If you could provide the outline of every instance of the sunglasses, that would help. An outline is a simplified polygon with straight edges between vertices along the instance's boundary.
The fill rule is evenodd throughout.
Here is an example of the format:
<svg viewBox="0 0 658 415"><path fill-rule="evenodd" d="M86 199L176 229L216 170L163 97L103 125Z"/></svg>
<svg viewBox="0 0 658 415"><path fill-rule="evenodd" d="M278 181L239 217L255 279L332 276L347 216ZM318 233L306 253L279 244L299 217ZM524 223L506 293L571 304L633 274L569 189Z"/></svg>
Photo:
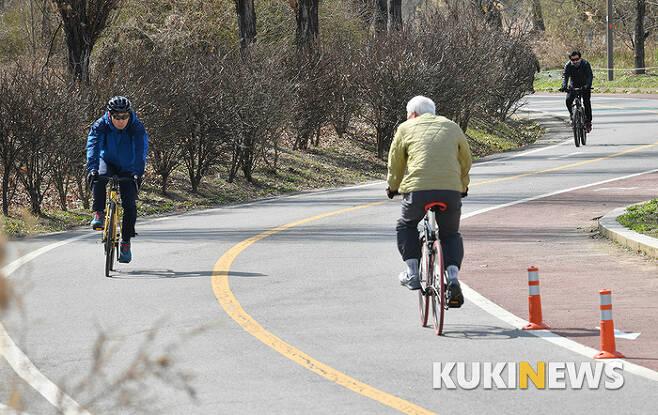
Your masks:
<svg viewBox="0 0 658 415"><path fill-rule="evenodd" d="M579 58L570 58L570 59L572 62L576 62L581 59Z"/></svg>
<svg viewBox="0 0 658 415"><path fill-rule="evenodd" d="M111 117L116 120L120 121L128 119L130 116L131 115L127 113L127 114L122 115L112 114Z"/></svg>

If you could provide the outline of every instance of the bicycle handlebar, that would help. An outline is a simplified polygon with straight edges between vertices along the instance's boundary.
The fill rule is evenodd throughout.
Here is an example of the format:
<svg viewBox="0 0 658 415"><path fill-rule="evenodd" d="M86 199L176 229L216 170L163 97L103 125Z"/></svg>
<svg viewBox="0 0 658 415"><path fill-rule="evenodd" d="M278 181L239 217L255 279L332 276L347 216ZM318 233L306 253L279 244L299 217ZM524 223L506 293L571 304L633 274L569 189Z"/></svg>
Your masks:
<svg viewBox="0 0 658 415"><path fill-rule="evenodd" d="M116 180L117 183L124 182L133 182L135 186L137 191L139 192L140 188L139 180L136 180L135 177L126 177L115 175L111 176L105 175L99 175L94 179L94 183L100 179L105 179L109 181L107 182Z"/></svg>
<svg viewBox="0 0 658 415"><path fill-rule="evenodd" d="M106 179L111 180L115 179L119 182L134 181L133 177L121 177L116 175L110 176L104 175L100 175L97 177L97 181L99 179Z"/></svg>
<svg viewBox="0 0 658 415"><path fill-rule="evenodd" d="M389 199L392 199L396 196L401 194L396 190L395 191L390 189L390 187L387 187L386 190L386 195L387 195ZM467 186L466 191L462 192L460 192L461 198L464 198L468 196L468 188Z"/></svg>

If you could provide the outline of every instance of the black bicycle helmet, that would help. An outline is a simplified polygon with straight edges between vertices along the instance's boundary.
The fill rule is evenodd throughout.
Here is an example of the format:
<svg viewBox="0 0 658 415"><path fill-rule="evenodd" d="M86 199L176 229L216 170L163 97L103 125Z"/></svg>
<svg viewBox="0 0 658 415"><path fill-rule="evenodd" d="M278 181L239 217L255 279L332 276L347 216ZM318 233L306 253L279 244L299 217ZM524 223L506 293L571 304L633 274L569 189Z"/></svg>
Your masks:
<svg viewBox="0 0 658 415"><path fill-rule="evenodd" d="M107 108L111 113L122 113L129 112L131 108L131 102L126 97L122 96L115 96L108 101Z"/></svg>

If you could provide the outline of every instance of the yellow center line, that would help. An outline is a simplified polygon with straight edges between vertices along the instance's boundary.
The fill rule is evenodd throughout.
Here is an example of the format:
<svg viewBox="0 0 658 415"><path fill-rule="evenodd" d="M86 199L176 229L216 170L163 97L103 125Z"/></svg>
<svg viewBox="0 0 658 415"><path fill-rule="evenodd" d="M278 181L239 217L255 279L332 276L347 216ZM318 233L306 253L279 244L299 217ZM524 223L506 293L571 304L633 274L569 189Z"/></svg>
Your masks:
<svg viewBox="0 0 658 415"><path fill-rule="evenodd" d="M228 278L232 262L245 249L256 242L274 234L293 227L316 220L339 214L382 204L388 201L382 201L331 212L301 220L280 226L254 236L235 245L224 254L215 264L212 277L212 287L216 297L224 309L243 329L266 345L280 353L294 362L331 381L348 389L407 414L434 414L421 407L359 381L317 360L286 342L264 328L244 310L230 288Z"/></svg>
<svg viewBox="0 0 658 415"><path fill-rule="evenodd" d="M487 184L505 181L549 172L556 171L579 166L596 162L616 157L622 155L648 148L653 147L658 145L658 142L642 146L599 158L587 160L557 167L511 176L495 179L488 180L468 185L472 187L484 184Z"/></svg>
<svg viewBox="0 0 658 415"><path fill-rule="evenodd" d="M214 294L227 314L247 332L268 346L294 362L331 381L348 389L407 414L435 414L421 407L359 381L317 360L286 342L264 328L244 310L230 288L228 277L232 263L239 254L253 244L269 236L293 227L324 218L382 204L389 201L381 201L331 212L289 223L261 233L236 244L220 257L214 267L211 281ZM607 156L543 170L475 183L470 186L504 181L578 166L608 159L636 151L656 146L657 142Z"/></svg>

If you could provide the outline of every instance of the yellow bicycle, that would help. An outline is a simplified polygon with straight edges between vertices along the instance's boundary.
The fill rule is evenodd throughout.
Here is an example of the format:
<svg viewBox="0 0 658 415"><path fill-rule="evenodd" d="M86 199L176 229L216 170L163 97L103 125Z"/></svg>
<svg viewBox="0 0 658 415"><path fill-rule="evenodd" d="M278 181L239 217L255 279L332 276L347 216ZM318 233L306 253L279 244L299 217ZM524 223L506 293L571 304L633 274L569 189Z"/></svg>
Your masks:
<svg viewBox="0 0 658 415"><path fill-rule="evenodd" d="M104 248L105 258L105 276L109 277L113 267L115 256L118 261L119 256L120 224L119 219L121 215L121 211L118 203L119 183L130 181L134 183L137 188L138 185L133 178L115 176L99 176L99 178L107 179L110 186L109 196L107 200L105 220L103 230L102 240Z"/></svg>

